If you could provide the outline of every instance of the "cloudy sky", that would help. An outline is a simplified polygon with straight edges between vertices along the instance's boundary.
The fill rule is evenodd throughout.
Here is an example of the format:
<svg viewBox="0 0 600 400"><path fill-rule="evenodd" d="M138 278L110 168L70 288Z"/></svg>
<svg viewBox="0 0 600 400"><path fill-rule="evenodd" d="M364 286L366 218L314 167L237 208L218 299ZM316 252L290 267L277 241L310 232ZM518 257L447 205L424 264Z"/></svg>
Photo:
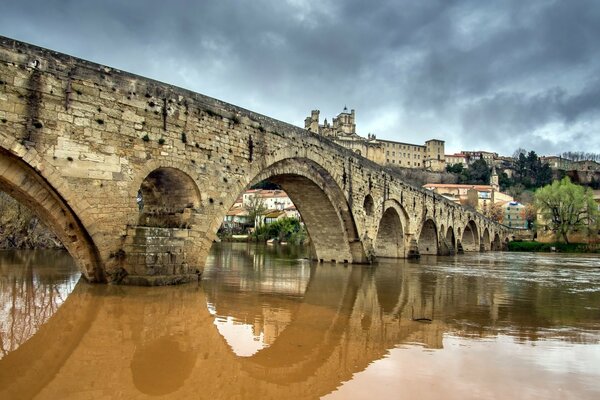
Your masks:
<svg viewBox="0 0 600 400"><path fill-rule="evenodd" d="M356 109L358 133L375 133L379 138L416 143L435 137L446 141L446 153L464 150L489 150L510 156L517 147L534 150L539 154L556 154L567 150L600 152L600 0L567 0L563 1L399 0L206 0L202 1L128 0L22 0L5 2L0 9L0 34L180 86L301 126L311 109L321 109L321 116L330 119L346 107Z"/></svg>

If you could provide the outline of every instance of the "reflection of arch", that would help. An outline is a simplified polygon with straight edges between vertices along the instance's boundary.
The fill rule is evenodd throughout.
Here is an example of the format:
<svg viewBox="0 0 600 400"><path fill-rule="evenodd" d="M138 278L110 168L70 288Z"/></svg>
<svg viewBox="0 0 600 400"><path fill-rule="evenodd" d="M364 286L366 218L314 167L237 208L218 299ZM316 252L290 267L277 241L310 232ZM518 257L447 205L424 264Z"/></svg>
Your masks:
<svg viewBox="0 0 600 400"><path fill-rule="evenodd" d="M376 268L374 277L376 288L378 302L382 312L388 315L395 315L403 306L402 301L406 301L406 298L401 295L405 291L406 281L403 276L408 272L406 268L397 268L396 262L393 264L387 264L380 263Z"/></svg>
<svg viewBox="0 0 600 400"><path fill-rule="evenodd" d="M374 202L372 197L369 193L365 198L363 203L363 207L366 215L369 216L373 215L374 207Z"/></svg>
<svg viewBox="0 0 600 400"><path fill-rule="evenodd" d="M0 148L0 189L29 208L55 233L67 250L73 257L86 278L91 281L105 281L104 273L100 266L98 251L91 238L76 214L63 197L36 171L24 162L6 151Z"/></svg>
<svg viewBox="0 0 600 400"><path fill-rule="evenodd" d="M343 192L329 173L321 166L309 159L303 158L288 158L277 162L264 169L250 182L249 186L264 180L278 184L288 195L297 208L308 231L316 258L325 261L352 262L356 263L365 262L366 258L362 244L358 238L358 233L352 212ZM225 215L218 215L218 223L211 225L217 228Z"/></svg>
<svg viewBox="0 0 600 400"><path fill-rule="evenodd" d="M423 224L419 237L418 241L418 245L419 253L423 255L438 255L438 250L437 229L435 224L432 219L427 219Z"/></svg>
<svg viewBox="0 0 600 400"><path fill-rule="evenodd" d="M395 258L404 257L404 236L402 222L397 210L393 207L389 207L385 211L382 216L380 221L374 246L377 257L386 257Z"/></svg>
<svg viewBox="0 0 600 400"><path fill-rule="evenodd" d="M339 272L330 275L329 279L314 280L313 273L303 302L294 318L294 322L285 329L271 346L257 352L254 356L243 359L243 368L265 380L279 383L300 382L309 374L313 373L321 364L323 359L327 358L342 338L344 329L348 326L351 310L355 303L357 294L361 283L362 275L358 268L353 268L340 276ZM305 333L308 326L317 326L316 330L310 334ZM315 321L315 311L322 317L322 321ZM329 304L328 310L323 310L322 304ZM320 269L319 274L328 273ZM286 353L286 357L276 356ZM301 346L297 346L300 337ZM335 283L331 278L336 279Z"/></svg>
<svg viewBox="0 0 600 400"><path fill-rule="evenodd" d="M175 168L158 168L151 172L143 181L140 187L140 226L169 227L183 227L189 225L194 212L200 205L200 195L197 187L192 178L185 173Z"/></svg>
<svg viewBox="0 0 600 400"><path fill-rule="evenodd" d="M464 251L479 251L479 235L477 227L474 221L470 220L465 227L463 232L461 241Z"/></svg>
<svg viewBox="0 0 600 400"><path fill-rule="evenodd" d="M491 250L491 243L489 231L487 227L484 230L482 238L483 243L482 244L482 248L484 251L488 251Z"/></svg>
<svg viewBox="0 0 600 400"><path fill-rule="evenodd" d="M144 343L136 347L131 363L132 376L135 387L143 393L153 396L158 396L172 393L179 389L189 377L196 362L197 353L189 344L190 338L183 334L163 336L153 340L149 343ZM161 359L170 368L156 368L155 361Z"/></svg>

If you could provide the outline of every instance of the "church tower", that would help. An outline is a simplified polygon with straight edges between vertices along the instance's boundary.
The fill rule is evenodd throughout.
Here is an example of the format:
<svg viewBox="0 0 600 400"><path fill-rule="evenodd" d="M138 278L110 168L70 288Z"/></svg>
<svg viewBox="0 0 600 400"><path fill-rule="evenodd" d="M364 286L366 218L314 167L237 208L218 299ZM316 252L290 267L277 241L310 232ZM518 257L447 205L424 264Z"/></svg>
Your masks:
<svg viewBox="0 0 600 400"><path fill-rule="evenodd" d="M493 166L492 169L490 177L490 185L493 191L499 191L499 178L495 166Z"/></svg>

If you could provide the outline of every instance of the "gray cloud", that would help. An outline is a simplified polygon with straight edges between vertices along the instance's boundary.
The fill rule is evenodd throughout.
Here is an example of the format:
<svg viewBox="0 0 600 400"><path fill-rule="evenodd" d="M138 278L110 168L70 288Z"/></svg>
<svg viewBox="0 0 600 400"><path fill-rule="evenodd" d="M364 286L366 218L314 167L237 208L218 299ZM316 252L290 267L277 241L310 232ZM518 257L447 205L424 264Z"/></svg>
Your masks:
<svg viewBox="0 0 600 400"><path fill-rule="evenodd" d="M483 2L476 0L403 1L257 0L250 2L232 1L149 1L23 0L4 5L0 18L0 34L22 40L191 89L299 125L312 108L321 108L322 114L331 118L345 106L356 109L360 133L375 132L379 137L419 143L434 136L445 140L449 151L480 148L509 154L520 145L544 155L568 149L600 152L600 40L600 4L593 0Z"/></svg>

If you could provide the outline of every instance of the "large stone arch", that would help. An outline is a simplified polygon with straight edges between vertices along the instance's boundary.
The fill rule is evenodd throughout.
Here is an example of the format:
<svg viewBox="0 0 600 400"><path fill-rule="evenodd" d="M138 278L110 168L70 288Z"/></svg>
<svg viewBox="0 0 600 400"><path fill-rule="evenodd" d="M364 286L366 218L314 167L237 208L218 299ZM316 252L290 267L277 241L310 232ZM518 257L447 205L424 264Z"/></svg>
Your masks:
<svg viewBox="0 0 600 400"><path fill-rule="evenodd" d="M434 221L431 219L426 219L421 228L419 236L418 243L419 254L424 255L438 255L438 239L437 228Z"/></svg>
<svg viewBox="0 0 600 400"><path fill-rule="evenodd" d="M278 184L288 195L297 208L304 222L310 238L314 256L317 260L356 263L363 263L368 261L359 236L352 210L342 190L327 170L322 166L310 159L302 157L286 158L273 163L263 169L249 181L248 185L237 191L236 196L247 187L264 180ZM213 234L221 223L228 208L222 208L223 214L218 216L212 224ZM232 196L230 207L234 200Z"/></svg>
<svg viewBox="0 0 600 400"><path fill-rule="evenodd" d="M490 251L491 249L491 243L490 234L488 228L486 227L483 232L482 238L481 249L483 251Z"/></svg>
<svg viewBox="0 0 600 400"><path fill-rule="evenodd" d="M463 250L469 252L478 251L480 250L479 243L479 231L476 224L472 219L466 225L463 231L461 242Z"/></svg>
<svg viewBox="0 0 600 400"><path fill-rule="evenodd" d="M390 206L384 211L380 220L374 245L376 257L395 258L400 258L405 257L404 246L404 230L400 215L396 207Z"/></svg>
<svg viewBox="0 0 600 400"><path fill-rule="evenodd" d="M29 165L6 150L0 147L0 190L5 192L32 210L57 236L74 259L86 279L92 282L104 282L106 278L100 262L98 251L91 237L76 214L67 202L50 184L44 177Z"/></svg>

